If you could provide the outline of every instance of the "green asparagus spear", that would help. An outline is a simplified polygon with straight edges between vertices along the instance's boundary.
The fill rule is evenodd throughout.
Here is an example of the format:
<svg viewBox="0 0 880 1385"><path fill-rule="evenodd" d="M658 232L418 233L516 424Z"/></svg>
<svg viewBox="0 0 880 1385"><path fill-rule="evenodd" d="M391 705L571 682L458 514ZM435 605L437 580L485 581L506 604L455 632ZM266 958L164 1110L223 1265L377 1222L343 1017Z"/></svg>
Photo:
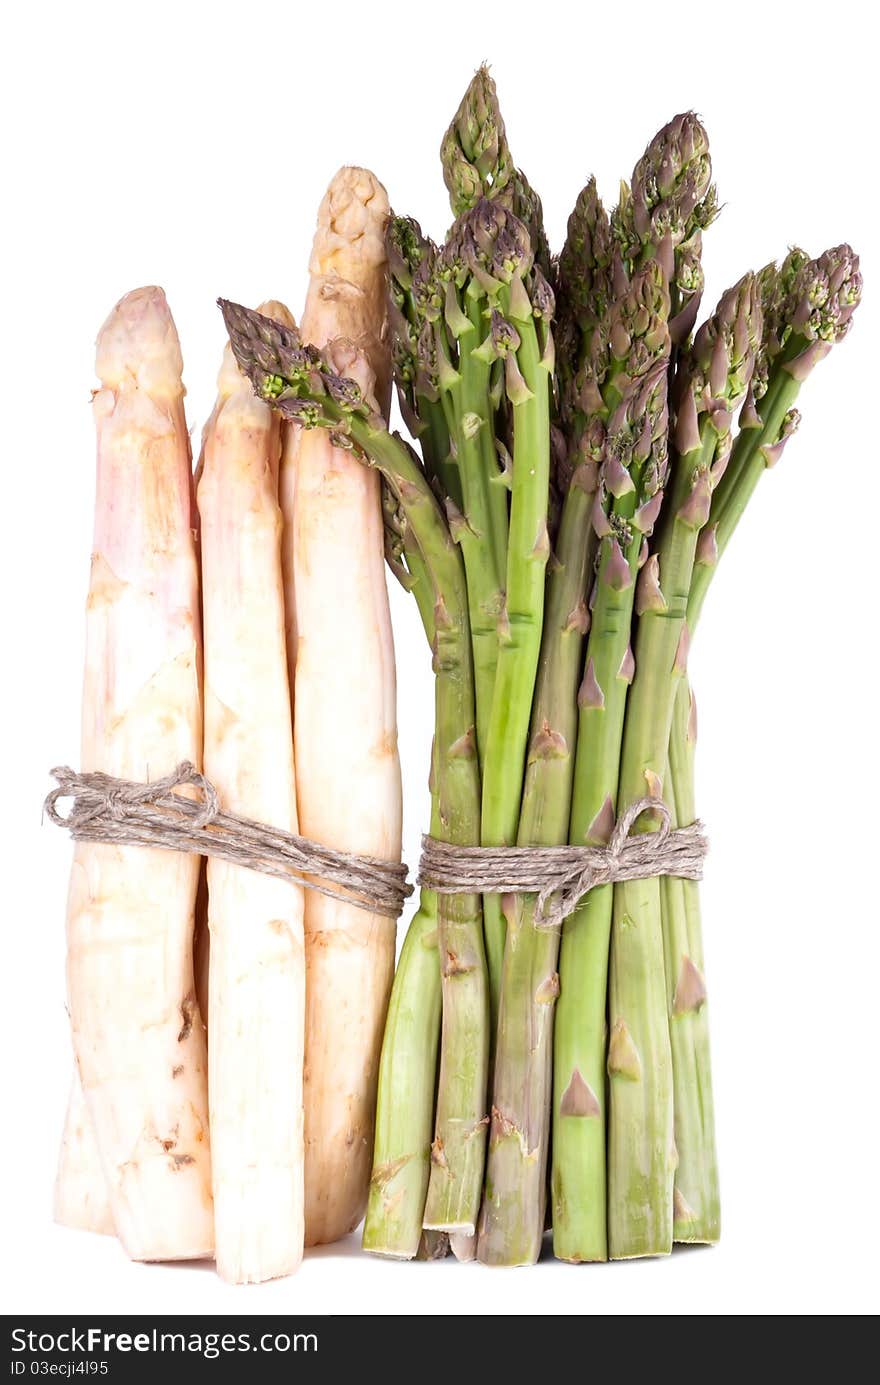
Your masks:
<svg viewBox="0 0 880 1385"><path fill-rule="evenodd" d="M576 691L582 664L582 645L589 622L586 596L595 553L591 517L605 428L588 416L588 366L610 291L610 227L592 181L582 193L570 220L568 241L559 266L560 328L564 341L564 361L557 355L560 385L559 420L566 450L557 457L556 481L563 504L547 586L545 618L517 843L550 846L566 842L577 726ZM489 1154L478 1253L485 1264L531 1263L538 1257L544 1228L552 1057L553 1012L557 990L558 930L536 927L534 898L522 897L505 901L507 929L503 956Z"/></svg>
<svg viewBox="0 0 880 1385"><path fill-rule="evenodd" d="M481 763L485 758L498 655L498 623L502 606L508 530L507 493L501 482L496 452L490 386L491 364L483 349L492 303L483 283L470 271L465 245L474 213L466 213L454 226L439 257L435 279L432 350L436 358L438 387L447 405L459 480L460 500L447 496L447 509L451 529L461 548L466 573L475 675L477 747Z"/></svg>
<svg viewBox="0 0 880 1385"><path fill-rule="evenodd" d="M515 436L507 575L507 604L500 617L501 632L495 686L483 768L482 842L492 841L492 833L508 833L499 839L514 841L521 793L525 750L543 612L544 567L547 555L546 518L549 471L549 380L552 369L552 339L548 330L553 306L550 290L532 262L527 230L519 220L496 204L484 199L458 221L451 264L460 263L464 269L451 271L483 286L491 306L487 334L473 352L488 364L501 361L514 419ZM475 1229L482 1188L482 1164L477 1178L476 1151L483 1152L472 1121L467 1127L467 1150L475 1154L466 1171L468 1183L459 1185L445 1162L435 1164L429 1186L426 1226L469 1232ZM490 982L499 976L504 924L498 896L486 896L484 915ZM445 1013L441 1069L448 1052L448 1070L456 1072L468 1055L451 1035L447 1050Z"/></svg>
<svg viewBox="0 0 880 1385"><path fill-rule="evenodd" d="M688 606L688 621L692 628L696 625L717 561L724 552L764 471L775 463L794 428L793 409L804 380L833 347L847 335L863 289L859 261L849 245L843 244L810 261L803 251L793 250L777 272L764 271L763 296L767 325L764 335L760 389L753 392L729 465L713 498L707 533L695 566Z"/></svg>
<svg viewBox="0 0 880 1385"><path fill-rule="evenodd" d="M521 798L523 767L540 637L543 596L543 567L549 547L545 541L550 482L549 414L553 368L547 310L550 261L540 202L524 175L514 166L492 79L484 65L475 75L441 144L441 160L452 207L459 220L449 237L449 278L461 286L463 266L469 276L470 309L455 301L453 309L463 330L479 321L480 288L493 328L484 346L480 342L470 351L491 367L489 395L495 404L495 431L499 445L506 444L507 466L499 473L488 451L483 451L483 478L491 466L490 495L491 515L507 514L506 486L510 486L510 526L502 532L506 550L496 613L498 676L488 725L479 739L483 774L482 842L487 845L514 842ZM493 1012L493 1036L506 926L498 897L488 895L484 901L484 922ZM481 591L480 607L486 608L483 558L472 556L467 583ZM479 410L479 436L485 447L489 434L484 408ZM537 329L526 299L531 292L543 325ZM460 531L465 544L472 529L470 522ZM496 517L490 525L492 533L502 533ZM485 392L486 380L475 382Z"/></svg>
<svg viewBox="0 0 880 1385"><path fill-rule="evenodd" d="M529 1264L538 1259L544 1227L552 1055L553 1009L558 992L557 959L560 933L536 924L534 896L515 896L504 900L507 929L503 957L486 1186L480 1224L478 1259L489 1264ZM577 722L576 694L582 659L583 638L589 622L586 600L592 553L589 537L591 503L596 487L596 459L579 462L569 482L547 592L546 612L517 845L554 845L566 842Z"/></svg>
<svg viewBox="0 0 880 1385"><path fill-rule="evenodd" d="M661 882L662 925L674 1094L674 1133L676 1160L673 1190L673 1240L712 1243L720 1236L720 1200L714 1126L714 1107L699 896L696 882L665 876ZM693 697L681 696L686 687L683 681L675 698L666 784L666 800L673 828L691 823L696 818L693 791L693 759L696 742L696 710Z"/></svg>
<svg viewBox="0 0 880 1385"><path fill-rule="evenodd" d="M755 278L750 274L724 295L715 313L700 330L688 355L676 426L676 459L671 478L670 503L656 547L640 574L635 604L639 618L635 652L635 677L629 698L621 759L618 813L646 794L662 798L674 698L686 668L689 631L685 614L698 536L707 521L711 496L728 457L731 417L749 387L761 331L761 310ZM614 890L610 969L608 1073L610 1078L608 1228L611 1258L667 1253L672 1247L674 1150L671 1054L666 1005L659 879L619 884ZM642 815L640 830L655 830L653 815Z"/></svg>
<svg viewBox="0 0 880 1385"><path fill-rule="evenodd" d="M659 263L649 259L612 309L608 329L608 365L599 387L606 438L600 488L593 519L600 546L585 671L579 695L579 732L570 828L572 842L604 846L613 828L625 707L633 670L630 635L636 579L645 541L659 513L667 465L667 379L669 360L669 294ZM553 1198L554 1251L561 1258L577 1261L607 1257L604 1084L607 965L612 899L611 887L594 889L564 926L560 967L561 989L555 1044Z"/></svg>
<svg viewBox="0 0 880 1385"><path fill-rule="evenodd" d="M581 1260L606 1258L605 1000L612 892L595 890L564 928L560 965L561 989L555 1038L553 1204L554 1252L562 1258ZM673 295L673 322L661 334L681 343L690 330L702 287L699 266L700 232L715 212L706 134L693 114L673 119L649 144L611 219L617 250L613 278L620 298L633 275L652 267L667 292L662 317L668 320ZM570 840L602 844L613 827L625 702L632 673L629 637L634 592L632 581L615 590L625 565L633 578L640 554L638 544L629 546L612 584L600 572L583 689ZM559 267L564 285L567 255L576 261L579 244L597 221L595 187L589 184L580 198ZM641 476L649 528L659 507L660 476L643 468ZM665 390L658 399L659 378L655 375L655 445L661 445L666 415ZM614 523L626 525L635 508L631 491L613 501ZM595 377L605 343L592 326L593 363L585 378ZM605 571L615 575L606 558L615 532L606 512L598 513L605 535ZM562 290L561 337L565 330L567 301L578 298ZM657 354L669 364L671 344L667 339ZM563 399L566 393L564 349L560 354ZM588 414L598 406L582 385ZM646 370L652 359L636 364Z"/></svg>
<svg viewBox="0 0 880 1385"><path fill-rule="evenodd" d="M547 522L550 473L550 404L554 346L549 327L554 308L552 291L533 260L528 233L522 221L495 203L483 200L469 213L468 232L462 247L473 277L483 282L493 304L487 336L479 350L503 369L504 388L513 419L510 518L505 584L505 602L499 618L499 648L495 687L483 766L481 840L484 845L514 845L517 834L533 694L540 649L544 604L545 569L550 549ZM484 924L494 1023L503 957L505 924L498 895L484 899Z"/></svg>
<svg viewBox="0 0 880 1385"><path fill-rule="evenodd" d="M425 340L432 339L428 324L438 247L423 235L419 224L413 218L393 216L389 223L386 239L389 273L389 319L394 377L403 416L409 430L420 446L427 475L441 495L450 497L456 505L462 504L457 468L452 453L449 420L438 390L436 366L432 349L425 350Z"/></svg>
<svg viewBox="0 0 880 1385"><path fill-rule="evenodd" d="M438 903L436 893L422 888L418 909L410 922L397 965L386 1019L379 1074L373 1166L363 1236L364 1249L375 1254L398 1259L421 1258L426 1252L422 1221L429 1171L429 1154L433 1133L441 1007L440 963L438 953ZM428 569L412 537L404 513L388 487L383 483L386 557L393 571L415 597L430 648L434 643L434 594ZM437 777L432 768L430 783L432 832L440 831Z"/></svg>
<svg viewBox="0 0 880 1385"><path fill-rule="evenodd" d="M725 473L714 494L708 524L699 542L688 602L688 625L694 632L713 573L764 470L777 462L799 419L794 404L804 378L833 345L847 334L862 289L857 256L844 244L811 261L801 250L792 251L778 272L772 265L760 275L764 318L760 362L739 420L741 429ZM698 888L695 882L664 880L664 931L675 1093L675 1139L678 1158L675 1176L675 1240L717 1240L720 1228L717 1165L714 1140L707 1004ZM693 771L696 725L693 699L684 680L678 690L670 739L668 797L681 824L695 817Z"/></svg>

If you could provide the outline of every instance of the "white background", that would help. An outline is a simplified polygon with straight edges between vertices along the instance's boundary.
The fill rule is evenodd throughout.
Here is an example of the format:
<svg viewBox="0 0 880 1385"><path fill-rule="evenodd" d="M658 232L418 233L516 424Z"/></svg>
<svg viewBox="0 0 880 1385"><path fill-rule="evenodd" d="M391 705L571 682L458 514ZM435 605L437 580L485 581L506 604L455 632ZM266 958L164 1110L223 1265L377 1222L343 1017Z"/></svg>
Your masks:
<svg viewBox="0 0 880 1385"><path fill-rule="evenodd" d="M266 4L116 3L16 5L8 17L0 96L4 107L3 408L3 967L3 1298L6 1311L292 1313L854 1314L877 1310L878 1006L876 597L877 577L877 241L869 201L875 180L875 55L852 6L705 5L662 18L655 5L483 4ZM547 1261L529 1272L373 1261L351 1243L311 1253L296 1278L253 1289L228 1289L205 1267L130 1266L115 1243L53 1226L50 1194L70 1068L63 988L63 916L69 845L39 818L49 765L77 760L83 621L93 498L92 341L105 314L124 291L146 282L164 285L183 341L190 424L199 430L210 408L223 337L216 295L254 302L277 295L300 309L315 212L328 179L340 162L368 163L386 183L393 205L439 236L449 221L437 144L475 65L491 60L516 158L542 193L555 246L576 193L593 170L609 202L653 132L675 112L693 106L708 123L724 215L706 237L707 305L748 266L759 266L797 240L814 254L846 237L862 252L869 292L850 339L820 368L803 393L804 428L761 491L718 577L691 664L701 703L700 804L714 843L704 891L724 1205L724 1241L715 1251L678 1251L667 1261L573 1268ZM425 820L432 681L413 606L394 592L409 861Z"/></svg>

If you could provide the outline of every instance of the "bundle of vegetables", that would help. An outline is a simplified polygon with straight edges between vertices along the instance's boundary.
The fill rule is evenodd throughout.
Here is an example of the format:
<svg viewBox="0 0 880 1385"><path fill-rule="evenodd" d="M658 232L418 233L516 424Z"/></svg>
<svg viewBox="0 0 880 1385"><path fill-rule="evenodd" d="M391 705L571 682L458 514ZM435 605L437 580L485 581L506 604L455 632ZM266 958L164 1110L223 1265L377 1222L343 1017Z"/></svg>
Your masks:
<svg viewBox="0 0 880 1385"><path fill-rule="evenodd" d="M203 767L225 811L346 852L400 862L401 789L396 730L395 667L385 575L383 514L378 479L331 436L291 430L251 389L227 347L195 477L184 413L180 344L162 289L148 288L125 295L104 325L98 340L98 485L88 612L81 768L148 785L184 762ZM77 1067L56 1184L56 1218L67 1226L116 1233L133 1259L168 1259L215 1255L219 1274L235 1283L292 1273L306 1245L336 1239L357 1225L367 1203L380 1049L394 962L395 920L355 904L213 856L202 874L199 856L100 839L77 844L68 905L69 1002ZM333 179L320 209L303 323L311 339L333 350L380 411L388 408L390 392L385 236L389 205L383 188L367 170L345 167ZM292 325L287 309L270 301L262 311Z"/></svg>
<svg viewBox="0 0 880 1385"><path fill-rule="evenodd" d="M794 399L810 370L846 333L861 290L857 259L845 244L814 259L800 251L738 281L694 333L702 296L701 235L717 216L707 137L694 114L679 115L650 142L609 216L591 179L577 199L560 256L550 259L539 199L511 156L492 80L481 68L466 93L440 151L455 222L439 246L409 217L392 217L388 231L393 365L402 411L416 446L393 433L352 376L352 353L306 345L291 327L223 302L234 353L259 395L300 427L322 430L383 478L387 559L415 597L434 660L437 717L431 764L431 836L458 846L606 845L623 812L647 796L659 802L639 815L636 832L692 821L695 718L687 678L687 654L712 574L764 469L774 464L798 422ZM532 894L423 893L398 960L382 1051L373 1169L363 1245L374 1253L402 1258L446 1252L492 1264L532 1263L541 1252L549 1174L554 1253L575 1262L667 1253L675 1241L716 1241L719 1209L698 887L679 878L654 878L594 888L558 928L548 928Z"/></svg>

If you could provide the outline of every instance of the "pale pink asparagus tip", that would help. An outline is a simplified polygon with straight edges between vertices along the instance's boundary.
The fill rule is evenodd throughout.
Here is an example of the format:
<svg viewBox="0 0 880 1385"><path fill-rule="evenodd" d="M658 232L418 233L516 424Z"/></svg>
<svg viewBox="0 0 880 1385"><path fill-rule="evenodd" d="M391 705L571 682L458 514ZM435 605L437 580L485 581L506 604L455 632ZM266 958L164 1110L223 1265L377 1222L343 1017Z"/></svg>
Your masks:
<svg viewBox="0 0 880 1385"><path fill-rule="evenodd" d="M313 275L336 274L357 284L361 272L385 264L384 233L390 212L387 194L383 186L371 171L355 166L345 166L338 171L329 185L318 213L318 228L313 247L310 270Z"/></svg>
<svg viewBox="0 0 880 1385"><path fill-rule="evenodd" d="M163 290L155 285L132 290L119 300L101 328L96 342L96 371L104 389L140 389L154 397L173 397L182 393L182 358L178 335Z"/></svg>

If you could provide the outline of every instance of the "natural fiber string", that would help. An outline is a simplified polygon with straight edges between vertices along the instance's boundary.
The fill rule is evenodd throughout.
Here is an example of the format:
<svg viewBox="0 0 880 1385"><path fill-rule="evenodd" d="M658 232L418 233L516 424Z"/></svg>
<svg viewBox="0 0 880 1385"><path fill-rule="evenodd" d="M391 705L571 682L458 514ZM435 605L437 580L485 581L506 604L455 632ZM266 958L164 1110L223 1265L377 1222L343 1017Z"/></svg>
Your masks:
<svg viewBox="0 0 880 1385"><path fill-rule="evenodd" d="M700 821L672 831L670 810L661 800L645 797L633 803L619 818L606 847L466 847L448 844L430 836L423 836L418 884L440 893L537 893L535 926L544 929L558 928L592 889L600 885L665 875L700 880L708 843ZM649 810L660 816L658 830L630 836L638 816Z"/></svg>
<svg viewBox="0 0 880 1385"><path fill-rule="evenodd" d="M284 831L223 810L216 789L191 763L181 762L173 773L145 784L95 772L78 774L66 766L50 771L58 786L45 798L44 811L55 825L68 828L74 840L151 847L219 858L262 873L289 880L371 912L397 919L413 887L407 882L407 866L369 856L338 851ZM58 800L68 798L74 800L66 816L57 811ZM196 789L195 799L174 792L182 786Z"/></svg>
<svg viewBox="0 0 880 1385"><path fill-rule="evenodd" d="M397 918L412 890L405 865L326 847L297 835L222 810L216 789L191 763L183 762L169 775L148 783L120 779L98 772L78 774L66 766L50 771L57 784L44 801L44 810L52 822L69 830L74 840L151 847L210 856L297 883L370 912ZM605 884L665 875L700 880L708 844L700 821L672 831L670 811L663 801L645 797L633 803L618 819L607 847L470 847L449 844L424 835L418 883L439 893L536 893L535 927L557 929L593 888ZM648 810L660 816L658 830L630 836L637 819ZM57 810L59 799L74 800L66 817ZM196 789L195 799L175 792L181 786Z"/></svg>

